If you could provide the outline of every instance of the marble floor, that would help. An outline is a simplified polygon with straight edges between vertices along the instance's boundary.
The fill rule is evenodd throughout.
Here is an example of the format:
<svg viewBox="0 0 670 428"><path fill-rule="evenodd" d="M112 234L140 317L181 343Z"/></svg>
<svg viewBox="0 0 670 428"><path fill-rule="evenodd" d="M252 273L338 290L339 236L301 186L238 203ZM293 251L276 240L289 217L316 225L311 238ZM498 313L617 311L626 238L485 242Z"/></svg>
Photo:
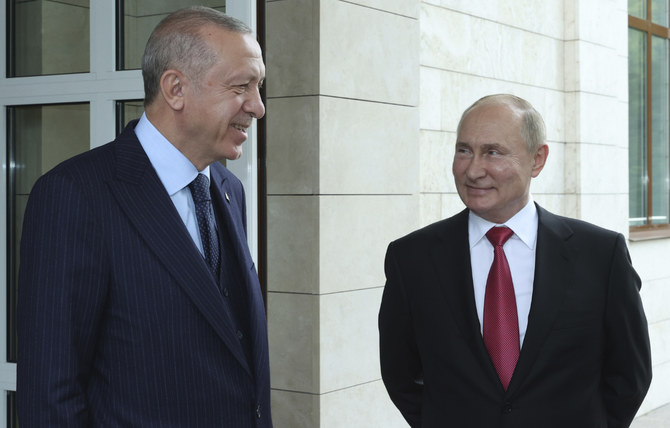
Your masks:
<svg viewBox="0 0 670 428"><path fill-rule="evenodd" d="M630 428L670 428L670 404L650 412L635 419Z"/></svg>

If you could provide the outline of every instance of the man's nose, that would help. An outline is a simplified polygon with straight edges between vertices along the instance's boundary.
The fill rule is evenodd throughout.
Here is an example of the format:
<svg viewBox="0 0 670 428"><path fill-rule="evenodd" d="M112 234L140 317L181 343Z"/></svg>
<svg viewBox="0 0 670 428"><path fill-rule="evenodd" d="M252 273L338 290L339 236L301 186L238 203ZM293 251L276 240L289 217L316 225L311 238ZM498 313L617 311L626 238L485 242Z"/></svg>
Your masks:
<svg viewBox="0 0 670 428"><path fill-rule="evenodd" d="M479 155L475 155L471 158L466 170L466 176L473 181L486 175L486 171L485 164L484 160Z"/></svg>
<svg viewBox="0 0 670 428"><path fill-rule="evenodd" d="M259 119L263 117L265 113L265 108L261 97L260 90L261 89L257 88L250 92L249 98L245 102L243 106L243 110L248 113L252 114L255 118Z"/></svg>

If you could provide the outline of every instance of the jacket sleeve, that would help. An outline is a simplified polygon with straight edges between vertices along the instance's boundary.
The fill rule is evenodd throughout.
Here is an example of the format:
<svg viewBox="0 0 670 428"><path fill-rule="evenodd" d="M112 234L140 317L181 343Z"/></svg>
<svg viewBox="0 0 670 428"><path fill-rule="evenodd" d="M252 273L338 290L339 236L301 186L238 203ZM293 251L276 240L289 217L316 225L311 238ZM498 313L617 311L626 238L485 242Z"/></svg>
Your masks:
<svg viewBox="0 0 670 428"><path fill-rule="evenodd" d="M632 421L647 392L652 378L650 346L647 323L639 293L641 285L640 279L632 266L630 257L623 236L619 234L617 238L611 265L606 314L604 363L603 368L603 396L608 416L608 427L628 427Z"/></svg>
<svg viewBox="0 0 670 428"><path fill-rule="evenodd" d="M38 181L32 191L26 208L21 243L17 317L18 348L17 385L18 415L22 427L82 427L90 425L86 394L87 383L91 373L97 331L106 293L107 279L104 273L104 257L99 229L88 206L86 198L70 178L48 173Z"/></svg>
<svg viewBox="0 0 670 428"><path fill-rule="evenodd" d="M412 316L406 286L400 272L395 254L393 242L388 248L385 261L386 283L383 294L379 315L380 353L381 372L383 381L391 399L407 421L413 427L421 427L421 421L423 383L422 378L422 368L413 330Z"/></svg>

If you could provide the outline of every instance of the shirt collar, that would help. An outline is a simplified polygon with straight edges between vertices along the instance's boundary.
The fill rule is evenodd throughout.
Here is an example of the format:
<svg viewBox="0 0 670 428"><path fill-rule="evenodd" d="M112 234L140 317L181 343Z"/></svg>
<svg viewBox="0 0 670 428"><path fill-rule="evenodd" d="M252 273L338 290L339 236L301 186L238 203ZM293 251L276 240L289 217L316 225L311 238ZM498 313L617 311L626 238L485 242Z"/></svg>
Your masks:
<svg viewBox="0 0 670 428"><path fill-rule="evenodd" d="M143 113L143 114L134 130L143 148L163 185L170 196L172 196L185 187L194 180L199 172L186 156L182 153L159 132ZM209 165L201 173L206 175L209 180Z"/></svg>
<svg viewBox="0 0 670 428"><path fill-rule="evenodd" d="M538 219L537 210L531 195L529 201L521 210L506 222L503 225L509 227L515 234L529 249L534 250L537 239ZM489 222L470 211L468 224L469 240L470 249L478 244L491 227L502 225Z"/></svg>

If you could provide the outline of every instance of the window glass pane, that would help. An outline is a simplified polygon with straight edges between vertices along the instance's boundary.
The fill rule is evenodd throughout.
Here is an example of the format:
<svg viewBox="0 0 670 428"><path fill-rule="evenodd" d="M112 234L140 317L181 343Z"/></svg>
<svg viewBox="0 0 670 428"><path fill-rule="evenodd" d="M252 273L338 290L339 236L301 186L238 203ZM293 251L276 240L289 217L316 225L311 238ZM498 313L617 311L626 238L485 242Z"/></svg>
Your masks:
<svg viewBox="0 0 670 428"><path fill-rule="evenodd" d="M8 41L7 76L15 77L85 72L89 72L89 0L60 0L56 1L42 0L27 1L23 0L8 0Z"/></svg>
<svg viewBox="0 0 670 428"><path fill-rule="evenodd" d="M117 137L122 132L125 127L131 120L138 119L141 117L144 111L143 100L125 100L116 102L117 119L116 123L117 123L116 131Z"/></svg>
<svg viewBox="0 0 670 428"><path fill-rule="evenodd" d="M642 19L647 19L647 10L646 6L647 4L647 0L628 0L628 12L629 14Z"/></svg>
<svg viewBox="0 0 670 428"><path fill-rule="evenodd" d="M24 213L30 191L39 176L64 160L90 148L90 133L89 129L90 117L88 102L79 104L64 104L8 107L8 139L9 176L7 193L8 197L8 249L8 279L9 296L8 357L8 361L16 361L15 307L16 303L16 284L19 261L19 246Z"/></svg>
<svg viewBox="0 0 670 428"><path fill-rule="evenodd" d="M646 36L644 32L629 28L629 192L629 204L630 226L647 224L647 143L646 132L647 128L646 105L647 100L646 73Z"/></svg>
<svg viewBox="0 0 670 428"><path fill-rule="evenodd" d="M669 107L670 99L670 87L669 83L670 69L669 65L670 57L669 52L670 40L654 36L652 40L652 150L652 186L653 192L652 201L652 223L669 223L670 211L669 207L670 191L670 142L669 123L670 111Z"/></svg>
<svg viewBox="0 0 670 428"><path fill-rule="evenodd" d="M670 0L652 0L652 22L664 26L669 26L670 22Z"/></svg>
<svg viewBox="0 0 670 428"><path fill-rule="evenodd" d="M181 8L196 5L203 5L225 12L225 0L118 0L119 10L118 15L123 17L122 21L118 27L117 48L120 52L117 56L117 70L141 69L141 58L147 41L152 30L162 19L170 13Z"/></svg>

